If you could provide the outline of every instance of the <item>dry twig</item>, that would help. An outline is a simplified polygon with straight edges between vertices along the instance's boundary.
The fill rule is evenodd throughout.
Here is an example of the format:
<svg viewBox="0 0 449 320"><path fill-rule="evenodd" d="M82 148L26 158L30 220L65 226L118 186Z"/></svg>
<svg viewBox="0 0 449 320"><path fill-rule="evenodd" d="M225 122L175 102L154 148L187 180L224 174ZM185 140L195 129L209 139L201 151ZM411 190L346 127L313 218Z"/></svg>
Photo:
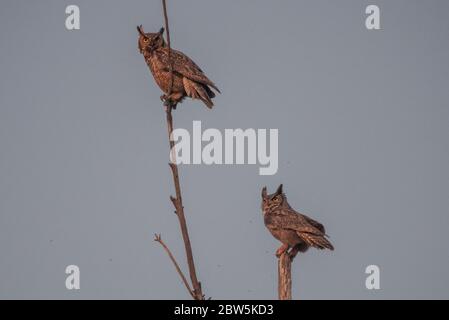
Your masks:
<svg viewBox="0 0 449 320"><path fill-rule="evenodd" d="M167 246L163 241L160 234L155 234L155 239L153 240L159 243L160 243L167 253L169 257L173 263L175 267L183 282L193 299L195 299L195 296L186 278L180 268L176 260L170 250Z"/></svg>

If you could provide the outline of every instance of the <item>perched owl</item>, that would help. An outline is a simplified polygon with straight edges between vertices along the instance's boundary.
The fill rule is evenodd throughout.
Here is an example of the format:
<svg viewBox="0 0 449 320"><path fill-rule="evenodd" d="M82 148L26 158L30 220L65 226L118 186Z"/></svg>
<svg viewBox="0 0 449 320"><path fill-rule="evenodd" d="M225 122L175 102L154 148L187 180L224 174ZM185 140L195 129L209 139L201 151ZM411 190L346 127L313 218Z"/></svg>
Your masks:
<svg viewBox="0 0 449 320"><path fill-rule="evenodd" d="M285 252L291 248L289 253L292 258L299 252L304 252L310 247L314 247L320 249L326 249L335 250L327 237L324 226L318 222L304 215L297 212L291 208L283 191L281 184L275 193L268 196L266 186L262 190L262 209L264 217L264 223L273 236L277 239L282 242L282 246L276 251L276 256L279 257Z"/></svg>
<svg viewBox="0 0 449 320"><path fill-rule="evenodd" d="M158 33L145 33L141 25L137 29L139 33L138 47L151 71L156 82L161 89L165 93L160 99L170 103L175 108L177 103L181 102L187 96L193 99L199 99L209 108L213 107L212 99L215 95L211 88L220 93L219 89L215 85L191 59L181 52L173 49L170 50L170 55L173 71L173 82L171 95L167 96L169 90L171 79L168 55L169 50L163 38L164 27Z"/></svg>

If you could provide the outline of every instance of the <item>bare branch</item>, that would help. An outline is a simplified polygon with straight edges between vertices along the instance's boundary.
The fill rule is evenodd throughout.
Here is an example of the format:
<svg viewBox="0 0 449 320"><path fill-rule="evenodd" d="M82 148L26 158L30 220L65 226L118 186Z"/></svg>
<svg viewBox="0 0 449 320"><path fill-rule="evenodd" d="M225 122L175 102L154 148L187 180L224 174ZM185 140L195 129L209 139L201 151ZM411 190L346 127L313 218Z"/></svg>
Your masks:
<svg viewBox="0 0 449 320"><path fill-rule="evenodd" d="M191 282L194 289L195 299L200 300L204 299L201 286L197 278L194 260L186 221L184 213L184 209L182 201L182 196L179 176L178 167L176 164L176 157L175 144L172 138L173 126L172 107L169 105L166 109L166 116L169 141L169 145L171 152L171 163L169 164L172 172L174 186L175 186L176 197L171 196L170 199L174 205L179 222L184 243Z"/></svg>
<svg viewBox="0 0 449 320"><path fill-rule="evenodd" d="M175 258L168 247L167 246L163 241L160 234L155 234L155 239L153 240L159 243L160 243L163 248L164 248L175 267L183 282L193 299L195 299L195 296L187 280L179 266Z"/></svg>

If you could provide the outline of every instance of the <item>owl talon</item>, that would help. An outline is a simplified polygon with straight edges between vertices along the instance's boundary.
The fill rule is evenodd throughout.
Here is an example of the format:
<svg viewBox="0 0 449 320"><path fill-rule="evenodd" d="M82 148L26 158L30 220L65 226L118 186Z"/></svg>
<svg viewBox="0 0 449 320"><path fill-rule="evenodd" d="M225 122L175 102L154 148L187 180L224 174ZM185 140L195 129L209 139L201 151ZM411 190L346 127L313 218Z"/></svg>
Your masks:
<svg viewBox="0 0 449 320"><path fill-rule="evenodd" d="M169 100L164 102L165 109L167 112L170 107L172 110L176 110L177 104L172 102L173 101Z"/></svg>
<svg viewBox="0 0 449 320"><path fill-rule="evenodd" d="M277 249L276 253L276 257L279 258L288 250L289 246L284 244L282 246Z"/></svg>
<svg viewBox="0 0 449 320"><path fill-rule="evenodd" d="M170 98L168 97L170 96L168 96L164 94L165 95L161 95L160 98L160 99L164 104L166 106L172 105L172 102Z"/></svg>
<svg viewBox="0 0 449 320"><path fill-rule="evenodd" d="M165 106L166 112L170 107L174 110L176 110L177 102L172 99L171 97L164 94L165 95L161 95L160 98L163 103L163 105Z"/></svg>
<svg viewBox="0 0 449 320"><path fill-rule="evenodd" d="M299 251L299 246L296 246L292 248L288 253L289 256L292 261L295 258Z"/></svg>

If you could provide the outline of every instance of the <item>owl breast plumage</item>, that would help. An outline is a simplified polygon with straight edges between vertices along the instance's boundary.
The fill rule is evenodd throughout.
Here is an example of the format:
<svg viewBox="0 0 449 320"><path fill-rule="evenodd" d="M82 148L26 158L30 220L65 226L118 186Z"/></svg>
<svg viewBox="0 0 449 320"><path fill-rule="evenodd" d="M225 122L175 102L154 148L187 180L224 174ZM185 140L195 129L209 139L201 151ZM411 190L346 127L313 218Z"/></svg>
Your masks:
<svg viewBox="0 0 449 320"><path fill-rule="evenodd" d="M153 76L155 81L159 87L162 91L167 93L169 90L171 78L169 67L164 62L162 55L165 55L164 48L156 49L153 53L144 54L147 63ZM178 74L174 72L173 75L173 83L172 92L180 92L184 91L183 77Z"/></svg>

